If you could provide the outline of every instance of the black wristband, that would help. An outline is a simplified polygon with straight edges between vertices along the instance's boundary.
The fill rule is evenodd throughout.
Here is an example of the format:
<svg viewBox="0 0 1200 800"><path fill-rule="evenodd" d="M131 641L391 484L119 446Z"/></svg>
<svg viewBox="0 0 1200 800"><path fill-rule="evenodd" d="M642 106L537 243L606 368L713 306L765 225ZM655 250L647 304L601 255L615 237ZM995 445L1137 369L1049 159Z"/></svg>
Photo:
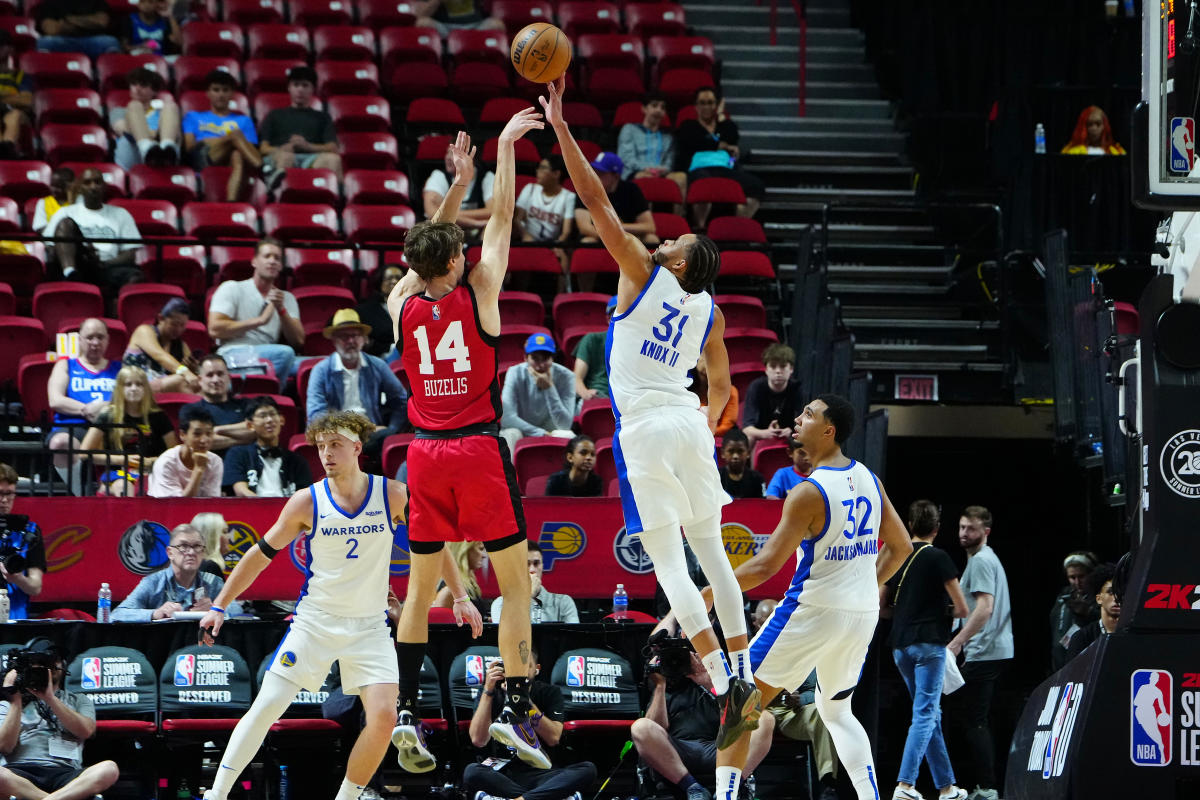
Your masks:
<svg viewBox="0 0 1200 800"><path fill-rule="evenodd" d="M258 547L261 553L270 560L274 558L280 551L267 543L264 539L260 539L257 544Z"/></svg>

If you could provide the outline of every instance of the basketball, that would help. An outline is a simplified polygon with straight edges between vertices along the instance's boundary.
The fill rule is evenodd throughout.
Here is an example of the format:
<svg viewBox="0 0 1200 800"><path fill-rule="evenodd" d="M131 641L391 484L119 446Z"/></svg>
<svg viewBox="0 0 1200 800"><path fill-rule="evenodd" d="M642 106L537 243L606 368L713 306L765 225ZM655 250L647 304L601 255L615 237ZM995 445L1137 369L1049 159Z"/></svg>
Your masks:
<svg viewBox="0 0 1200 800"><path fill-rule="evenodd" d="M517 72L525 79L535 83L551 83L564 74L570 64L572 56L572 48L570 42L562 30L547 22L536 22L527 26L517 33L511 42L510 53L512 63Z"/></svg>

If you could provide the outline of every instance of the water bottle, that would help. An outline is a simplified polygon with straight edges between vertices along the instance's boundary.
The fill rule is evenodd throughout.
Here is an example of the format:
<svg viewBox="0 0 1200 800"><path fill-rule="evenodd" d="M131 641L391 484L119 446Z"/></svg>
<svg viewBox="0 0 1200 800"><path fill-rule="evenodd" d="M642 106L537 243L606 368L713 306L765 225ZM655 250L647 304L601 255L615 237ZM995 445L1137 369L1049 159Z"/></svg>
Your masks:
<svg viewBox="0 0 1200 800"><path fill-rule="evenodd" d="M287 766L281 764L279 767L279 800L289 800L289 786L287 770Z"/></svg>
<svg viewBox="0 0 1200 800"><path fill-rule="evenodd" d="M0 588L0 623L5 623L9 621L10 607L10 601L7 588Z"/></svg>
<svg viewBox="0 0 1200 800"><path fill-rule="evenodd" d="M1136 12L1134 0L1124 0L1124 10L1125 16L1132 18L1136 16Z"/></svg>
<svg viewBox="0 0 1200 800"><path fill-rule="evenodd" d="M109 583L103 581L98 593L96 621L100 623L111 623L111 615L112 593Z"/></svg>
<svg viewBox="0 0 1200 800"><path fill-rule="evenodd" d="M617 620L624 620L628 618L628 595L622 583L618 583L613 595L612 612L613 618Z"/></svg>
<svg viewBox="0 0 1200 800"><path fill-rule="evenodd" d="M1035 130L1035 154L1046 154L1046 137L1044 125L1041 123L1037 123Z"/></svg>

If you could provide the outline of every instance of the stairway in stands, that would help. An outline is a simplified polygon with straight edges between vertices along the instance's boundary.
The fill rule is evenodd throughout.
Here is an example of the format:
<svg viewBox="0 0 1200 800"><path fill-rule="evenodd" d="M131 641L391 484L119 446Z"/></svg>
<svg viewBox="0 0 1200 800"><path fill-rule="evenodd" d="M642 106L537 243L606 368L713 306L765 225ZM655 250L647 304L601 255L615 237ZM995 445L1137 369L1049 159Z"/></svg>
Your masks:
<svg viewBox="0 0 1200 800"><path fill-rule="evenodd" d="M808 0L806 114L799 117L799 29L790 1L778 2L776 45L771 46L769 1L684 0L689 27L712 40L721 63L721 81L729 112L741 128L741 149L753 151L749 167L767 181L769 191L758 216L772 242L790 246L805 227L828 221L826 258L829 292L840 302L842 323L855 336L854 369L869 371L872 403L893 400L897 375L937 375L940 401L1002 402L1003 367L998 324L987 306L955 289L955 275L975 266L958 262L957 226L944 224L948 216L916 205L915 175L906 158L906 135L896 130L889 102L881 98L871 65L866 61L862 33L851 25L848 0ZM796 266L789 257L777 265L784 283L790 283Z"/></svg>

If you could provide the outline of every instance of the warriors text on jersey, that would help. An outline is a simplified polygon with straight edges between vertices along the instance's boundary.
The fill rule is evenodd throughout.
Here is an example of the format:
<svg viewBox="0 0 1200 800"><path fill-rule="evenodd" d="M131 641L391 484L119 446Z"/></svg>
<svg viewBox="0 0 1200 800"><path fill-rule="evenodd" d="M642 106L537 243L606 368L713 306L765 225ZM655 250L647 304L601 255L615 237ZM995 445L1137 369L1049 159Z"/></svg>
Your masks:
<svg viewBox="0 0 1200 800"><path fill-rule="evenodd" d="M417 429L442 431L480 424L498 422L501 414L500 394L497 381L497 338L484 332L480 326L475 295L469 284L464 283L436 301L424 295L412 295L403 304L400 316L400 337L397 344L412 391L408 406L409 419Z"/></svg>

